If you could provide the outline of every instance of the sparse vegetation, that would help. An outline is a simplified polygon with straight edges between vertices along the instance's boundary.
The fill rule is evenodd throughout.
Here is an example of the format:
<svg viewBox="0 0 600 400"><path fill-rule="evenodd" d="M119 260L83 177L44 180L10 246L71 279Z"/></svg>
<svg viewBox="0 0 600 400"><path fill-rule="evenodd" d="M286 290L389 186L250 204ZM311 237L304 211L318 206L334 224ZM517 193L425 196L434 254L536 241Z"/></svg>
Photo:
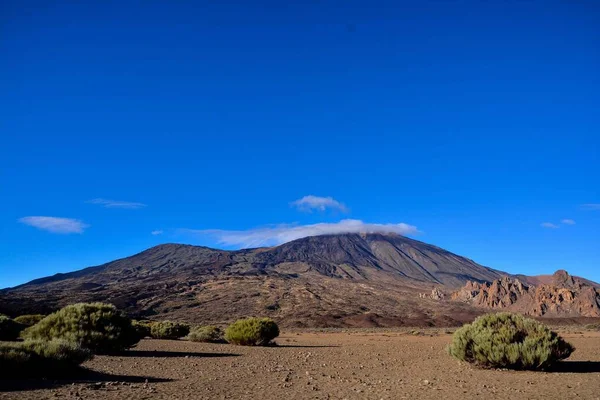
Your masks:
<svg viewBox="0 0 600 400"><path fill-rule="evenodd" d="M191 330L187 337L188 340L195 342L220 343L224 342L224 333L219 327L213 326L202 326L200 327L196 327Z"/></svg>
<svg viewBox="0 0 600 400"><path fill-rule="evenodd" d="M270 318L253 318L243 319L239 320L228 326L225 332L225 340L230 343L238 345L257 346L264 346L272 344L272 342L279 334L279 329L276 323Z"/></svg>
<svg viewBox="0 0 600 400"><path fill-rule="evenodd" d="M22 335L26 339L49 341L55 339L61 339L80 344L94 353L105 354L121 351L133 346L138 342L139 338L129 319L116 309L113 305L100 303L81 303L67 306L43 319L35 325L26 329Z"/></svg>
<svg viewBox="0 0 600 400"><path fill-rule="evenodd" d="M17 377L21 378L32 377L36 377L59 376L74 369L82 363L92 357L92 353L75 343L62 340L43 341L39 340L34 340L30 341L10 343L5 342L0 344L0 373L3 378L10 377Z"/></svg>
<svg viewBox="0 0 600 400"><path fill-rule="evenodd" d="M148 321L144 320L142 321L136 320L132 320L132 325L136 332L137 336L141 339L151 336L151 327L153 323L152 321Z"/></svg>
<svg viewBox="0 0 600 400"><path fill-rule="evenodd" d="M4 315L0 315L0 340L7 341L13 341L18 339L20 333L24 327L23 325Z"/></svg>
<svg viewBox="0 0 600 400"><path fill-rule="evenodd" d="M25 326L32 326L36 324L44 318L45 318L45 315L39 314L33 314L29 315L22 315L15 318L15 322L17 322Z"/></svg>
<svg viewBox="0 0 600 400"><path fill-rule="evenodd" d="M487 314L478 318L472 323L464 326L455 332L452 343L447 350L455 358L475 364L482 367L493 368L526 369L546 369L558 361L567 358L575 350L572 346L543 324L520 315L508 313Z"/></svg>
<svg viewBox="0 0 600 400"><path fill-rule="evenodd" d="M178 339L186 336L190 331L189 325L182 323L170 321L161 321L152 323L151 328L151 336L156 339Z"/></svg>

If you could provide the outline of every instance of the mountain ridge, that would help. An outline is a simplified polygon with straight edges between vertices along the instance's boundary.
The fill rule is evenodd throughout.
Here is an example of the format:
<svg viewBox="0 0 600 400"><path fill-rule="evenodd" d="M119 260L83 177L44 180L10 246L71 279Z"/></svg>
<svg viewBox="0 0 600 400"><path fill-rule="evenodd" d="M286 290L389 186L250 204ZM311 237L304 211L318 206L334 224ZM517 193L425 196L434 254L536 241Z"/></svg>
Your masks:
<svg viewBox="0 0 600 400"><path fill-rule="evenodd" d="M251 315L265 315L276 319L284 326L314 327L341 326L455 325L469 320L484 311L461 301L449 301L451 291L458 290L470 281L482 284L513 275L477 264L471 260L435 246L396 234L353 233L304 237L278 246L236 250L222 250L201 246L172 243L155 246L133 255L73 272L40 278L19 286L0 291L0 313L14 314L33 313L47 313L67 304L84 301L109 301L134 316L142 318L155 317L187 320L191 322L220 324ZM433 290L436 296L422 296Z"/></svg>

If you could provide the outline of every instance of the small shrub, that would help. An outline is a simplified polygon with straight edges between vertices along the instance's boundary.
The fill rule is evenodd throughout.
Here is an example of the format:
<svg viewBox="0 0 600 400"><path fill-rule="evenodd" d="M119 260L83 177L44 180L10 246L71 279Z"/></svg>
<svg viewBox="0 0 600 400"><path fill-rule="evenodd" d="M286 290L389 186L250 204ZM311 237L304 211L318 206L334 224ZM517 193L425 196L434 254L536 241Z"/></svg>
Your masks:
<svg viewBox="0 0 600 400"><path fill-rule="evenodd" d="M201 327L196 327L191 330L187 337L188 340L195 342L218 343L224 342L224 334L222 330L218 327L214 326L205 326Z"/></svg>
<svg viewBox="0 0 600 400"><path fill-rule="evenodd" d="M116 309L113 305L100 303L81 303L68 306L46 317L35 325L26 329L22 335L25 339L42 340L62 339L79 344L97 354L106 354L121 351L133 346L138 342L139 338L129 319Z"/></svg>
<svg viewBox="0 0 600 400"><path fill-rule="evenodd" d="M567 358L574 350L573 346L566 342L557 334L541 323L519 315L506 313L484 315L478 318L472 323L464 326L455 332L452 343L447 350L455 358L475 364L482 367L493 368L526 369L530 370L547 369L557 361Z"/></svg>
<svg viewBox="0 0 600 400"><path fill-rule="evenodd" d="M150 321L144 321L132 320L132 325L136 332L137 336L141 339L151 336L151 328L152 322Z"/></svg>
<svg viewBox="0 0 600 400"><path fill-rule="evenodd" d="M2 315L0 318L0 340L9 341L13 341L18 339L19 335L24 328L24 326L6 316Z"/></svg>
<svg viewBox="0 0 600 400"><path fill-rule="evenodd" d="M12 343L0 343L0 375L2 378L13 377L23 378L34 377L60 376L69 371L73 370L82 363L87 360L91 359L93 353L75 343L62 340L43 341L37 340Z"/></svg>
<svg viewBox="0 0 600 400"><path fill-rule="evenodd" d="M190 331L189 325L183 323L168 321L160 321L152 323L151 328L151 336L156 339L178 339L183 337L187 335Z"/></svg>
<svg viewBox="0 0 600 400"><path fill-rule="evenodd" d="M32 326L36 324L44 318L45 318L45 315L39 314L34 314L30 315L22 315L15 318L14 320L19 323L25 326Z"/></svg>
<svg viewBox="0 0 600 400"><path fill-rule="evenodd" d="M258 346L265 346L271 344L273 340L279 335L279 329L276 323L271 318L249 318L239 320L228 326L225 332L225 340L230 343L239 345Z"/></svg>

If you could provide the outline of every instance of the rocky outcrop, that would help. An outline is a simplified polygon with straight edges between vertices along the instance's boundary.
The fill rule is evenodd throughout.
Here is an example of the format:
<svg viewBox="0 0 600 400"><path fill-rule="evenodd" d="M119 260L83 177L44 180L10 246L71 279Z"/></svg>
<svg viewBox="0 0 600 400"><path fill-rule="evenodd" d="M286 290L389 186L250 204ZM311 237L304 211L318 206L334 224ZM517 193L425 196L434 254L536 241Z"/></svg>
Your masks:
<svg viewBox="0 0 600 400"><path fill-rule="evenodd" d="M489 283L467 282L466 286L462 289L452 294L452 300L457 300L470 303L476 306L494 309L508 307L515 303L521 298L529 293L530 287L524 284L517 279L512 279L507 276Z"/></svg>
<svg viewBox="0 0 600 400"><path fill-rule="evenodd" d="M518 280L507 277L488 283L469 282L460 290L452 294L451 299L455 301L461 301L478 307L490 309L505 309L533 316L567 316L600 317L600 294L597 289L571 276L564 270L559 270L554 274L552 283L535 286L525 284Z"/></svg>
<svg viewBox="0 0 600 400"><path fill-rule="evenodd" d="M446 296L447 295L438 288L433 288L430 294L424 293L419 293L419 298L426 299L430 299L438 301L443 300Z"/></svg>

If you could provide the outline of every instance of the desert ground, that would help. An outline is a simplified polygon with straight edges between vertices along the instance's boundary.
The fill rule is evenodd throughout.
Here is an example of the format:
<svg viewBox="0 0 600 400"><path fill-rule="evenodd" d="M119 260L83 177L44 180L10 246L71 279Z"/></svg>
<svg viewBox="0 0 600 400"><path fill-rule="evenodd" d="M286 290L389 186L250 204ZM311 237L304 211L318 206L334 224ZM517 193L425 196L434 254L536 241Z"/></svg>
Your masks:
<svg viewBox="0 0 600 400"><path fill-rule="evenodd" d="M361 331L285 332L277 339L278 347L252 347L145 339L134 349L119 356L97 356L83 365L91 371L75 379L60 380L0 382L0 399L285 399L460 399L482 397L489 399L600 399L600 332L572 330L560 333L578 349L570 358L552 372L535 372L479 369L451 358L444 350L451 340L451 334L442 330L422 331L366 330Z"/></svg>

